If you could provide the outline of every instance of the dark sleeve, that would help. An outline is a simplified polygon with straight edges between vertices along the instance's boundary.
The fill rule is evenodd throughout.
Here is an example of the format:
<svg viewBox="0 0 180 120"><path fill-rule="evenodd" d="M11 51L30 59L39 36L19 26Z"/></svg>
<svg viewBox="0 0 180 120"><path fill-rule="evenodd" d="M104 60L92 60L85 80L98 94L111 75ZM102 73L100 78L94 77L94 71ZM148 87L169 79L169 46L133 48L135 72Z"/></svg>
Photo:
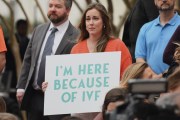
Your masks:
<svg viewBox="0 0 180 120"><path fill-rule="evenodd" d="M123 39L123 41L129 49L132 57L133 58L133 62L135 62L135 56L134 54L136 42L138 34L140 30L140 29L144 23L148 22L148 18L146 18L147 16L145 12L145 10L144 6L142 2L142 0L137 0L137 1L130 13L125 23L123 35L122 41Z"/></svg>
<svg viewBox="0 0 180 120"><path fill-rule="evenodd" d="M144 7L145 10L146 18L149 20L147 21L151 21L155 19L159 14L158 10L154 3L154 0L141 0L142 3Z"/></svg>
<svg viewBox="0 0 180 120"><path fill-rule="evenodd" d="M179 42L180 42L180 26L178 26L178 27L171 38L165 49L163 56L163 62L169 65L171 64L173 60L173 56L176 48L177 46L174 44L172 43Z"/></svg>

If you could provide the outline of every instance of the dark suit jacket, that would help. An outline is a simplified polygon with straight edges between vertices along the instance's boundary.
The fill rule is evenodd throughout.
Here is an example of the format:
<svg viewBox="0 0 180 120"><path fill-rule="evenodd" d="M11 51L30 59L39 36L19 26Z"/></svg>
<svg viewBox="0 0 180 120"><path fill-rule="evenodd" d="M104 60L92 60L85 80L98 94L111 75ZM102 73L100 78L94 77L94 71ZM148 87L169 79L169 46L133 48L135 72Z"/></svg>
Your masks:
<svg viewBox="0 0 180 120"><path fill-rule="evenodd" d="M32 92L32 84L34 80L34 75L37 64L38 59L43 41L45 37L47 31L50 25L50 23L45 23L47 24L39 25L34 31L32 37L28 45L24 58L20 75L17 86L18 89L25 89L25 92L23 100L21 106L22 109L28 110L29 106L29 102L31 101L32 97L31 98ZM71 23L70 23L67 30L64 35L59 45L55 54L57 55L60 54L69 54L71 50L71 49L75 43L75 41L77 38L79 34L79 31L74 27L73 27Z"/></svg>
<svg viewBox="0 0 180 120"><path fill-rule="evenodd" d="M123 39L122 39L126 45L129 49L133 59L133 62L135 62L135 58L134 54L135 50L135 46L137 38L139 32L141 27L146 23L156 18L159 14L159 13L154 3L154 0L137 0L137 1L134 7L130 13L125 23L123 35Z"/></svg>

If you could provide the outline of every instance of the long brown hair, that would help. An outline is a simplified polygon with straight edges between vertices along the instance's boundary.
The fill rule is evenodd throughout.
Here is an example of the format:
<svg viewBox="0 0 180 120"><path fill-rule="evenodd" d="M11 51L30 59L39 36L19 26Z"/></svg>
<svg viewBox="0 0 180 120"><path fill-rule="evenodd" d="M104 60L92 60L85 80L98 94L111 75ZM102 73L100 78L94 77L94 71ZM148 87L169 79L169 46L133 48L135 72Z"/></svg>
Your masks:
<svg viewBox="0 0 180 120"><path fill-rule="evenodd" d="M110 90L106 93L106 94L102 108L102 111L103 119L105 119L105 116L108 106L111 102L124 101L126 96L128 92L125 88L114 88Z"/></svg>
<svg viewBox="0 0 180 120"><path fill-rule="evenodd" d="M177 48L175 49L174 56L173 57L175 62L179 62L180 64L180 43L173 43L177 45Z"/></svg>
<svg viewBox="0 0 180 120"><path fill-rule="evenodd" d="M137 62L139 63L134 63L129 66L128 67L125 71L120 82L120 87L126 87L124 88L128 87L128 80L132 79L136 79L140 78L138 79L142 78L143 73L145 70L145 69L149 67L147 63L141 62Z"/></svg>
<svg viewBox="0 0 180 120"><path fill-rule="evenodd" d="M176 88L180 86L180 64L178 64L178 65L175 69L172 74L168 76L167 81L168 79L168 88L170 91L174 91Z"/></svg>
<svg viewBox="0 0 180 120"><path fill-rule="evenodd" d="M176 88L180 86L180 43L173 43L176 44L178 46L175 50L174 57L173 55L174 61L170 66L167 73L167 78L168 82L169 90L173 90L172 91L176 89Z"/></svg>
<svg viewBox="0 0 180 120"><path fill-rule="evenodd" d="M88 38L89 36L89 34L87 30L86 29L86 13L90 10L95 9L100 12L103 22L103 27L102 34L97 44L96 48L96 52L102 52L104 51L107 44L107 43L111 37L111 28L110 19L108 13L106 9L102 4L98 3L93 3L92 5L91 3L85 11L82 17L81 22L79 26L79 27L81 31L80 37L78 41L79 42L84 40Z"/></svg>

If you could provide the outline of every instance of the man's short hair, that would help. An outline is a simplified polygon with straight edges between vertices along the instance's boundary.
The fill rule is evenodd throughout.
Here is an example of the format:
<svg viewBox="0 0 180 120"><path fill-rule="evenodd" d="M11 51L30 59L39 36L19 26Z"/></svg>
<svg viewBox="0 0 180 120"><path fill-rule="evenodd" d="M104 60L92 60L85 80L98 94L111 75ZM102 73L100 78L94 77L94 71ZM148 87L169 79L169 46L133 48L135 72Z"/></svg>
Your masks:
<svg viewBox="0 0 180 120"><path fill-rule="evenodd" d="M65 5L67 9L71 9L72 5L72 0L63 0L65 1Z"/></svg>
<svg viewBox="0 0 180 120"><path fill-rule="evenodd" d="M22 25L28 25L28 24L27 20L23 19L19 19L16 23L16 28L17 28Z"/></svg>

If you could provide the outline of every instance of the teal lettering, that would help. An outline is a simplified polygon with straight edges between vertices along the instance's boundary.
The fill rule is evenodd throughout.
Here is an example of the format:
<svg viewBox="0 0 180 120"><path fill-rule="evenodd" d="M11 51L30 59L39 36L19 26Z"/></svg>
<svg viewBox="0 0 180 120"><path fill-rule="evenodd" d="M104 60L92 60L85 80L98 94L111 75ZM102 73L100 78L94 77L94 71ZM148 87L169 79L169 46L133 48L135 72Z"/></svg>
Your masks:
<svg viewBox="0 0 180 120"><path fill-rule="evenodd" d="M83 91L82 96L82 100L84 103L85 99L85 91Z"/></svg>
<svg viewBox="0 0 180 120"><path fill-rule="evenodd" d="M60 67L56 66L56 76L58 76L59 68Z"/></svg>
<svg viewBox="0 0 180 120"><path fill-rule="evenodd" d="M88 72L87 70L88 74L93 74L92 70L93 64L88 64Z"/></svg>
<svg viewBox="0 0 180 120"><path fill-rule="evenodd" d="M92 88L94 85L94 78L91 79L91 81L88 77L87 80L87 86L88 88Z"/></svg>
<svg viewBox="0 0 180 120"><path fill-rule="evenodd" d="M93 91L87 91L86 94L87 92L87 96L89 100L91 100L93 93Z"/></svg>
<svg viewBox="0 0 180 120"><path fill-rule="evenodd" d="M70 101L71 99L71 94L67 92L66 92L62 94L61 99L64 103L66 103Z"/></svg>
<svg viewBox="0 0 180 120"><path fill-rule="evenodd" d="M68 89L67 85L68 79L63 79L62 83L63 81L62 85L62 89Z"/></svg>
<svg viewBox="0 0 180 120"><path fill-rule="evenodd" d="M76 92L72 92L72 97L71 102L75 102L74 101L76 97L74 96L78 93Z"/></svg>
<svg viewBox="0 0 180 120"><path fill-rule="evenodd" d="M95 67L95 74L101 74L101 64L96 64Z"/></svg>
<svg viewBox="0 0 180 120"><path fill-rule="evenodd" d="M99 94L101 91L97 90L99 91L95 91L95 100L96 102L99 97L100 97Z"/></svg>
<svg viewBox="0 0 180 120"><path fill-rule="evenodd" d="M81 75L82 74L83 76L86 72L86 65L79 65L79 69L78 72L79 70L78 74Z"/></svg>
<svg viewBox="0 0 180 120"><path fill-rule="evenodd" d="M70 66L69 68L65 67L64 71L63 76L68 75L72 75L72 68Z"/></svg>
<svg viewBox="0 0 180 120"><path fill-rule="evenodd" d="M76 89L78 87L74 86L72 85L75 84L75 81L77 81L77 79L71 79L69 85L71 89Z"/></svg>
<svg viewBox="0 0 180 120"><path fill-rule="evenodd" d="M100 96L101 95L99 95L101 91L99 90L97 91L83 91L82 96L82 101L84 102L85 101L89 101L93 99L94 96L94 100L97 101Z"/></svg>
<svg viewBox="0 0 180 120"><path fill-rule="evenodd" d="M104 77L104 87L109 87L108 81L109 79L109 77Z"/></svg>
<svg viewBox="0 0 180 120"><path fill-rule="evenodd" d="M100 81L101 79L101 77L97 77L96 80L97 84L96 82L96 87L101 87L102 86L102 82Z"/></svg>
<svg viewBox="0 0 180 120"><path fill-rule="evenodd" d="M103 69L104 67L103 72L105 74L109 73L109 68L108 70L109 64L110 63L105 63Z"/></svg>
<svg viewBox="0 0 180 120"><path fill-rule="evenodd" d="M60 81L61 80L54 80L54 90L57 90L61 88Z"/></svg>
<svg viewBox="0 0 180 120"><path fill-rule="evenodd" d="M79 84L78 88L85 88L85 86L83 80L81 80Z"/></svg>

